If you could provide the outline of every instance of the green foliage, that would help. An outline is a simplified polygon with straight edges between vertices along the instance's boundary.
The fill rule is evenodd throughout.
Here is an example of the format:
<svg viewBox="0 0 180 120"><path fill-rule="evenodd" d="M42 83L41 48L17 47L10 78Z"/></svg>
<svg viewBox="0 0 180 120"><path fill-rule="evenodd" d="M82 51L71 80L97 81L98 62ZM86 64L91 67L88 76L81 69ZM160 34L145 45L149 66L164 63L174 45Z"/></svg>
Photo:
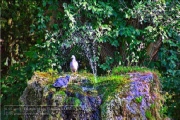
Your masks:
<svg viewBox="0 0 180 120"><path fill-rule="evenodd" d="M151 111L148 110L147 109L145 114L146 116L149 120L155 120L155 119L152 115Z"/></svg>
<svg viewBox="0 0 180 120"><path fill-rule="evenodd" d="M168 107L167 106L163 106L160 111L160 113L162 116L166 115L168 111ZM151 108L152 108L152 107L151 106Z"/></svg>
<svg viewBox="0 0 180 120"><path fill-rule="evenodd" d="M79 107L81 102L78 98L74 97L67 97L67 99L65 99L64 103L65 101L66 105L71 104L69 105L73 104L73 107Z"/></svg>
<svg viewBox="0 0 180 120"><path fill-rule="evenodd" d="M65 96L66 94L64 91L60 90L54 93L56 94L53 95L60 95Z"/></svg>
<svg viewBox="0 0 180 120"><path fill-rule="evenodd" d="M75 107L79 107L81 102L79 99L75 99L74 102Z"/></svg>
<svg viewBox="0 0 180 120"><path fill-rule="evenodd" d="M143 96L139 96L141 97L136 97L135 101L138 103L141 103L143 98Z"/></svg>
<svg viewBox="0 0 180 120"><path fill-rule="evenodd" d="M18 104L17 100L26 86L26 83L35 71L46 71L50 68L59 71L57 72L69 71L69 59L72 54L76 55L81 60L83 64L80 68L90 71L89 62L86 54L84 50L91 47L83 48L80 42L85 41L87 45L91 46L93 45L97 48L95 52L93 51L92 60L97 62L100 69L100 73L104 73L101 71L110 72L112 69L112 74L116 75L108 79L119 79L119 81L115 81L115 85L106 92L113 93L116 86L116 82L120 84L123 80L117 76L117 75L132 72L149 72L149 68L158 69L162 76L163 91L168 91L168 95L166 102L169 111L167 112L169 116L175 116L174 119L179 119L179 109L180 105L179 98L180 88L179 90L180 66L180 24L179 17L180 6L179 2L170 0L167 1L161 0L157 2L151 1L128 1L127 3L123 1L96 1L82 0L63 1L53 0L33 1L35 0L23 1L18 0L12 1L8 1L3 0L1 6L2 17L1 22L2 32L5 43L2 52L8 54L2 54L2 61L3 75L1 80L2 88L2 96L3 104ZM161 44L160 47L156 49L156 45L150 48L157 50L151 54L149 54L148 48L151 43L156 43L158 40ZM105 44L109 44L114 49L110 50L106 49L104 57L102 51ZM98 83L96 84L103 82L103 78L97 78ZM123 65L128 67L121 67L113 68L113 66ZM93 81L94 77L88 75ZM135 67L137 66L146 66L144 67ZM111 52L109 56L109 51Z"/></svg>
<svg viewBox="0 0 180 120"><path fill-rule="evenodd" d="M112 64L114 60L110 57L107 57L106 60L106 62L100 65L100 69L101 68L106 71L111 69L111 64Z"/></svg>

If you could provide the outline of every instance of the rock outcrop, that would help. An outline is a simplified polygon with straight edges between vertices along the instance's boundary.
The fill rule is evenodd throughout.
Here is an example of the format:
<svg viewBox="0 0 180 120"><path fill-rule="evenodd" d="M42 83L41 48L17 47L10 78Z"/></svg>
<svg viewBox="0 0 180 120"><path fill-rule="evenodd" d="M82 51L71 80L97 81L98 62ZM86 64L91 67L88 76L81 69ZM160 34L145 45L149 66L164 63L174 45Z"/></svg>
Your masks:
<svg viewBox="0 0 180 120"><path fill-rule="evenodd" d="M106 114L104 118L110 120L110 119L121 120L150 120L158 120L162 119L159 113L160 108L161 100L162 99L160 94L159 93L159 82L156 77L158 76L151 74L153 73L130 73L130 81L131 79L129 90L128 88L129 91L124 93L120 92L115 95L114 100L113 98L110 102L106 103L106 110L107 108Z"/></svg>
<svg viewBox="0 0 180 120"><path fill-rule="evenodd" d="M98 83L93 83L93 77L85 74L70 75L70 80L66 88L54 88L52 84L58 78L50 78L45 76L46 73L39 73L35 73L31 80L28 81L28 84L21 97L20 98L20 102L23 108L22 110L23 114L23 119L28 120L47 120L51 119L68 120L128 120L148 120L163 119L159 112L161 108L162 101L162 97L159 92L160 90L158 76L151 72L139 72L127 73L123 75L114 75L103 77L97 78ZM65 74L60 77L64 77L67 75Z"/></svg>

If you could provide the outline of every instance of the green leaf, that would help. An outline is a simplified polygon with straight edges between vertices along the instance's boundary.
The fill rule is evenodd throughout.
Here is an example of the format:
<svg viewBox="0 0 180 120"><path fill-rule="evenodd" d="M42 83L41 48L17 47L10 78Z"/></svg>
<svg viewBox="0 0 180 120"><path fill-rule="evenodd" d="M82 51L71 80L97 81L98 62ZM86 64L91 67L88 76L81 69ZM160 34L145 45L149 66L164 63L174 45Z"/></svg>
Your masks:
<svg viewBox="0 0 180 120"><path fill-rule="evenodd" d="M46 1L43 1L43 7L47 6L46 5Z"/></svg>

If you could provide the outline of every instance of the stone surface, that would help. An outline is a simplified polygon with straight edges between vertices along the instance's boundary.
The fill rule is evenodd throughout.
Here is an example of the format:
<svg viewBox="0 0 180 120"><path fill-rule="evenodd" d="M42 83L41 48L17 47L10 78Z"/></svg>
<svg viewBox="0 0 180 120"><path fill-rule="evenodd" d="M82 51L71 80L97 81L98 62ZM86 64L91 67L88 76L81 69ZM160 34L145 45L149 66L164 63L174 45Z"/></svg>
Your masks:
<svg viewBox="0 0 180 120"><path fill-rule="evenodd" d="M116 94L114 99L107 103L107 108L106 114L104 117L104 119L111 120L109 119L122 120L126 119L133 120L141 120L158 119L158 120L162 119L156 109L160 109L158 107L161 102L160 103L161 97L160 99L161 95L158 93L159 87L159 82L156 77L158 76L151 74L153 73L130 73L130 81L131 79L129 91L125 93L119 93ZM121 97L122 95L123 94L123 97ZM155 110L157 111L152 111Z"/></svg>
<svg viewBox="0 0 180 120"><path fill-rule="evenodd" d="M28 84L21 97L20 96L20 100L22 107L27 108L31 107L35 109L23 109L23 119L28 120L35 120L33 119L42 120L50 120L48 119L57 120L55 119L62 120L108 120L137 120L162 119L158 111L160 110L159 103L160 105L162 100L159 91L160 90L158 77L154 74L149 72L147 73L135 73L129 73L128 75L130 80L128 84L121 86L122 90L114 94L109 94L108 99L105 99L104 94L100 94L99 90L100 90L99 86L108 88L108 85L102 85L102 83L95 84L86 77L81 75L72 75L68 84L66 88L55 89L51 84L45 84L50 80L37 74L34 75L30 81L28 81ZM33 115L29 115L30 112ZM65 77L65 75L60 77Z"/></svg>

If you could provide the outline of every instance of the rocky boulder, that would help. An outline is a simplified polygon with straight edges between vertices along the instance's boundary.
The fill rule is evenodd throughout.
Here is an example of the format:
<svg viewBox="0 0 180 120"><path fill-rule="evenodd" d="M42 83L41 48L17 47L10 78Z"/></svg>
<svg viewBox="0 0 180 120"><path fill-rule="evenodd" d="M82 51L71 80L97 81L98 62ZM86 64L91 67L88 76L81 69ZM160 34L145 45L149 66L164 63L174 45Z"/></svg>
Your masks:
<svg viewBox="0 0 180 120"><path fill-rule="evenodd" d="M154 72L148 71L143 72L129 71L123 74L117 73L111 73L113 74L101 77L97 77L97 83L94 82L94 76L90 74L86 73L72 74L64 74L60 76L57 74L53 74L46 72L36 72L28 82L28 84L21 97L20 98L20 104L22 105L23 119L28 120L35 120L33 119L42 120L56 119L63 120L114 120L150 120L163 119L160 113L161 108L163 100L160 91L160 85L158 76ZM52 85L56 80L58 78L66 77L67 75L71 77L66 87L60 88L56 88Z"/></svg>

